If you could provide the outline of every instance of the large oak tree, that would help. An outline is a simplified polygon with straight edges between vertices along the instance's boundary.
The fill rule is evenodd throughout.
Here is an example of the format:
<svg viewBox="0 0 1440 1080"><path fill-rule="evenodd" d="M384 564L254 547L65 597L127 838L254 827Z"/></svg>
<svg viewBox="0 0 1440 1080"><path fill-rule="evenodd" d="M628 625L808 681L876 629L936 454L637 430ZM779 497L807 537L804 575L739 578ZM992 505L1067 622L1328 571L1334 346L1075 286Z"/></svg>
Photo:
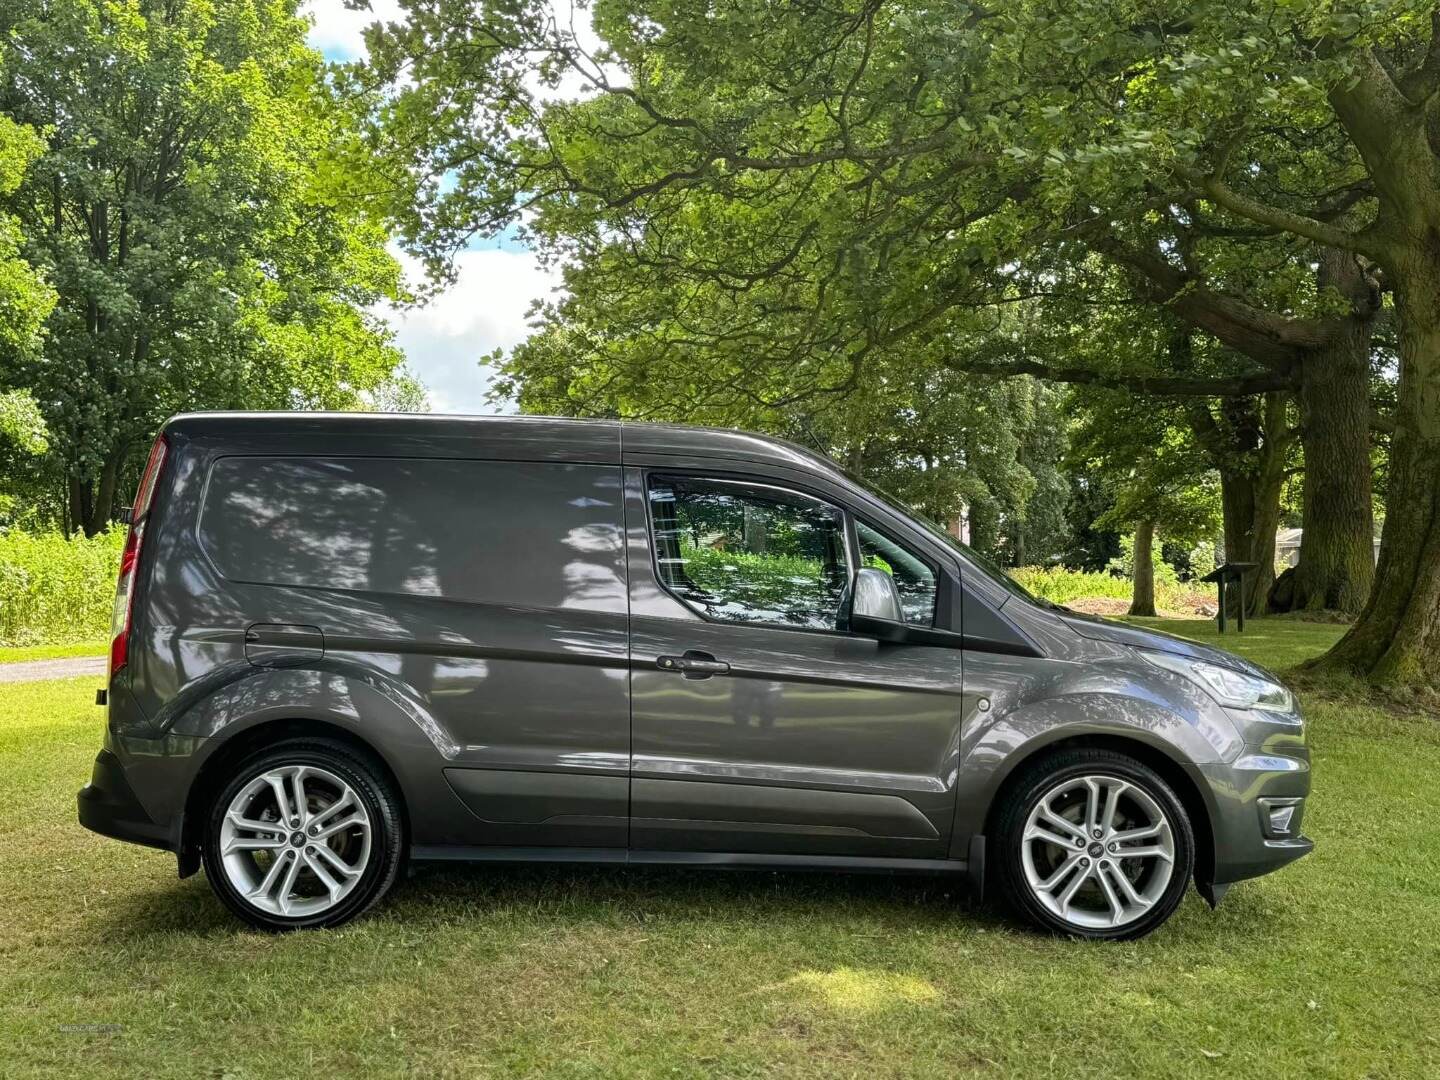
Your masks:
<svg viewBox="0 0 1440 1080"><path fill-rule="evenodd" d="M392 193L396 221L439 264L458 243L529 213L531 235L570 266L568 284L617 312L613 323L579 320L588 334L609 325L652 338L644 363L703 354L731 358L723 386L767 387L803 368L820 392L838 392L876 358L919 341L935 361L967 369L1096 380L1095 372L1066 372L1019 340L1008 357L948 351L974 304L1010 301L1043 260L1078 248L1126 269L1152 302L1228 347L1227 372L1099 373L1137 391L1228 397L1296 391L1309 472L1305 593L1345 607L1358 604L1368 571L1369 328L1391 293L1398 318L1399 376L1386 530L1375 588L1357 625L1326 661L1392 684L1429 680L1440 627L1440 304L1436 282L1440 32L1431 4L1405 0L1341 0L1325 5L1207 0L1198 3L1026 2L1002 5L795 4L597 3L594 22L606 49L589 50L539 5L409 0L410 23L371 34L375 77L406 80L379 110L381 165L364 183ZM564 77L589 90L573 101L543 90Z"/></svg>

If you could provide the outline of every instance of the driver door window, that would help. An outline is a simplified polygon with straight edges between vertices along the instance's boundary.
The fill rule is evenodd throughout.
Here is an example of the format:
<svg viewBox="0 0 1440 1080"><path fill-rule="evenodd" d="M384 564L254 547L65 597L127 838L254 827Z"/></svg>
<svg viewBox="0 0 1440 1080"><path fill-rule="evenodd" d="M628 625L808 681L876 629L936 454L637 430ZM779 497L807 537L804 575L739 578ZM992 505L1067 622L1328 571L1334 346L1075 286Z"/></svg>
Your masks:
<svg viewBox="0 0 1440 1080"><path fill-rule="evenodd" d="M704 616L719 621L803 629L835 631L843 626L843 611L850 573L844 540L844 519L837 507L784 489L740 482L656 476L649 480L649 495L660 581L671 593Z"/></svg>

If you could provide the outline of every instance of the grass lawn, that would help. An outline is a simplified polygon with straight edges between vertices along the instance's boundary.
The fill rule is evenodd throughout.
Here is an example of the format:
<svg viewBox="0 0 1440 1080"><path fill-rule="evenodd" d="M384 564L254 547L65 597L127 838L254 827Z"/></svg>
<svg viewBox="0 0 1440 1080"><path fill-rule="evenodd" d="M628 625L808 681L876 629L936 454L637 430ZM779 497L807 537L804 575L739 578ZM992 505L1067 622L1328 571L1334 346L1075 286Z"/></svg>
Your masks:
<svg viewBox="0 0 1440 1080"><path fill-rule="evenodd" d="M1233 619L1228 621L1226 634L1220 635L1215 619L1179 619L1128 617L1122 621L1163 631L1229 650L1277 671L1281 671L1328 650L1348 629L1347 625L1307 621L1291 618L1247 619L1245 632L1237 633Z"/></svg>
<svg viewBox="0 0 1440 1080"><path fill-rule="evenodd" d="M108 654L109 642L102 640L98 640L62 645L13 646L0 646L0 663L26 661L32 661L91 656L102 656Z"/></svg>
<svg viewBox="0 0 1440 1080"><path fill-rule="evenodd" d="M1236 887L1213 915L1192 893L1172 923L1145 941L1120 945L1078 943L1034 935L992 912L976 912L949 882L922 879L545 868L422 869L371 916L342 930L270 937L241 929L212 898L202 877L177 882L171 856L92 837L74 822L74 798L99 742L103 712L90 705L94 678L0 687L0 1071L3 1076L277 1077L342 1075L753 1076L1094 1076L1419 1077L1440 1075L1440 728L1433 718L1308 699L1318 783L1306 821L1318 851L1280 874ZM1259 661L1280 667L1324 645L1339 629L1274 619L1231 638ZM1199 624L1163 624L1196 637Z"/></svg>

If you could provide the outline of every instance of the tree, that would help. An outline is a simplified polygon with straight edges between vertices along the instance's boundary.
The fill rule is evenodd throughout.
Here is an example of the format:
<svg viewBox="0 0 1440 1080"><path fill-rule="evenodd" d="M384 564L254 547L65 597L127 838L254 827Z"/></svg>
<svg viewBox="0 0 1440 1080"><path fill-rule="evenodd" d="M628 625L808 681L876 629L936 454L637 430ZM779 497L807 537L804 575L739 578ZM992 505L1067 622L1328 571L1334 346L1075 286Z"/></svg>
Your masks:
<svg viewBox="0 0 1440 1080"><path fill-rule="evenodd" d="M1317 667L1348 669L1390 686L1435 685L1440 678L1434 659L1440 652L1440 341L1440 171L1440 12L1431 5L1374 5L1343 11L1315 12L1296 37L1271 36L1266 45L1283 47L1315 91L1308 98L1320 111L1315 123L1337 122L1358 154L1370 187L1371 213L1361 221L1336 223L1313 212L1293 209L1249 183L1242 145L1257 129L1261 111L1245 106L1243 93L1261 89L1265 81L1258 65L1248 65L1236 96L1228 99L1240 124L1225 136L1200 143L1195 164L1179 166L1214 203L1239 219L1297 235L1375 263L1394 293L1399 326L1400 373L1390 463L1389 500L1374 588L1359 620Z"/></svg>
<svg viewBox="0 0 1440 1080"><path fill-rule="evenodd" d="M1429 681L1422 659L1440 631L1439 433L1440 300L1434 299L1436 157L1431 142L1440 72L1433 5L1412 0L1342 0L1326 5L1202 3L1150 5L1024 2L988 9L959 2L923 11L873 0L852 5L597 5L596 26L609 48L592 55L535 5L412 0L410 26L371 34L377 74L411 79L380 111L381 175L406 235L438 262L461 240L533 212L532 234L569 265L569 282L607 300L640 333L645 312L684 315L667 326L734 354L724 386L804 363L818 392L837 392L902 342L924 341L938 363L1164 394L1227 398L1274 391L1297 392L1308 461L1322 479L1333 460L1344 464L1315 496L1309 549L1332 533L1334 551L1317 561L1313 594L1352 606L1364 592L1369 422L1367 333L1391 293L1399 321L1400 369L1390 483L1406 510L1388 515L1376 587L1359 622L1329 659L1383 682ZM1021 344L1006 358L944 350L973 304L1015 300L1047 252L1065 256L1066 244L1113 261L1143 282L1149 299L1245 358L1242 369L1204 375L1069 369ZM569 74L593 90L587 100L543 102L529 79L539 55L542 81ZM1288 291L1240 296L1275 267ZM640 277L663 277L663 303L634 290ZM673 340L656 339L646 362L679 355Z"/></svg>
<svg viewBox="0 0 1440 1080"><path fill-rule="evenodd" d="M54 304L54 294L22 255L19 222L9 214L0 213L0 365L14 366L20 358L32 356L39 342L40 331ZM43 150L43 144L35 131L0 114L0 200L12 195L20 185L26 172ZM20 398L11 395L9 416L18 416Z"/></svg>
<svg viewBox="0 0 1440 1080"><path fill-rule="evenodd" d="M0 213L0 370L17 367L21 361L33 358L40 344L41 330L55 303L54 293L21 254L22 242L18 222L8 214ZM36 401L25 389L0 389L0 473L10 473L13 460L28 460L48 449L46 426ZM33 130L0 114L0 199L14 193L35 158L43 151L43 143ZM14 503L13 496L0 492L0 515L9 516Z"/></svg>
<svg viewBox="0 0 1440 1080"><path fill-rule="evenodd" d="M572 322L555 322L520 345L502 364L495 388L497 399L517 401L523 411L555 415L600 416L733 426L774 433L831 456L856 476L894 495L944 527L967 515L973 547L994 554L1023 534L1033 508L1038 528L1053 529L1051 503L1064 503L1055 493L1058 455L1042 455L1035 448L1064 443L1055 393L1028 379L998 381L915 364L888 371L885 378L856 383L841 393L811 395L803 384L786 384L777 372L765 388L739 377L729 389L716 385L716 357L677 355L663 373L636 361L631 350L643 350L645 343L629 338L597 346L588 327Z"/></svg>
<svg viewBox="0 0 1440 1080"><path fill-rule="evenodd" d="M620 273L627 264L665 284L691 311L709 283L731 292L782 275L792 283L843 268L847 277L808 297L788 288L766 311L811 309L809 318L757 320L734 301L706 305L725 326L687 325L688 342L762 344L745 366L749 380L769 361L789 369L797 353L818 351L840 381L881 342L934 332L949 311L984 295L974 278L1013 248L1031 267L1039 251L1096 252L1132 277L1138 299L1163 307L1249 361L1225 378L1170 378L1109 369L1103 378L1133 391L1226 396L1287 389L1307 401L1316 501L1337 508L1306 523L1300 603L1358 609L1369 588L1369 492L1367 343L1381 297L1363 268L1339 266L1308 242L1217 220L1186 179L1170 170L1131 170L1121 156L1135 148L1111 132L1136 128L1131 80L1155 65L1134 54L1153 45L1154 29L1122 22L1095 51L1084 5L1060 18L1044 5L1012 5L1002 12L966 7L914 15L882 2L839 8L655 5L633 21L602 6L596 21L615 52L590 55L543 7L415 0L410 24L371 35L379 75L405 74L406 86L385 109L389 172L364 184L394 191L397 220L436 266L472 232L497 226L520 205L538 211L537 238L574 262L572 289L604 291L594 306L623 319L637 282ZM1320 166L1336 174L1325 214L1344 215L1365 193L1347 160L1330 170L1333 135L1310 138L1283 112L1265 148L1283 183L1303 186ZM1004 359L953 352L939 360L976 372L1019 373L1092 385L1095 373L1020 342ZM598 101L545 103L535 86L561 75L599 93ZM1090 79L1081 85L1045 58L1077 51ZM1135 144L1152 151L1154 133L1141 130ZM839 303L850 287L865 290L859 302Z"/></svg>
<svg viewBox="0 0 1440 1080"><path fill-rule="evenodd" d="M69 525L92 534L106 525L155 428L172 411L200 407L349 407L384 385L401 358L386 330L366 309L381 298L400 296L399 265L385 252L385 231L358 207L328 197L321 168L324 149L354 136L356 115L326 93L321 58L303 44L307 28L294 0L11 0L0 13L0 110L43 133L44 146L19 185L0 204L20 222L25 253L59 292L43 353L36 359L6 357L0 378L33 391L49 427Z"/></svg>
<svg viewBox="0 0 1440 1080"><path fill-rule="evenodd" d="M1221 502L1217 481L1179 408L1158 409L1152 404L1114 390L1078 390L1071 405L1083 415L1073 439L1071 455L1092 472L1108 478L1116 494L1114 505L1097 520L1099 526L1133 529L1132 577L1133 591L1130 615L1155 616L1154 553L1156 539L1162 537L1189 546L1214 533Z"/></svg>
<svg viewBox="0 0 1440 1080"><path fill-rule="evenodd" d="M1010 563L1016 566L1043 565L1059 560L1069 540L1068 512L1070 499L1070 482L1059 467L1068 449L1068 425L1065 418L1064 392L1035 381L1034 419L1025 429L1017 458L1018 463L1034 477L1035 487L1025 507L1024 516L1009 528Z"/></svg>
<svg viewBox="0 0 1440 1080"><path fill-rule="evenodd" d="M1297 433L1289 418L1288 395L1273 391L1260 398L1223 398L1218 409L1194 399L1186 404L1185 417L1196 443L1220 478L1225 561L1253 563L1257 569L1243 579L1243 590L1231 593L1249 614L1263 614L1270 606L1275 579L1276 533L1280 518L1282 493ZM1317 508L1322 505L1313 499L1306 505ZM1287 609L1295 603L1292 593Z"/></svg>

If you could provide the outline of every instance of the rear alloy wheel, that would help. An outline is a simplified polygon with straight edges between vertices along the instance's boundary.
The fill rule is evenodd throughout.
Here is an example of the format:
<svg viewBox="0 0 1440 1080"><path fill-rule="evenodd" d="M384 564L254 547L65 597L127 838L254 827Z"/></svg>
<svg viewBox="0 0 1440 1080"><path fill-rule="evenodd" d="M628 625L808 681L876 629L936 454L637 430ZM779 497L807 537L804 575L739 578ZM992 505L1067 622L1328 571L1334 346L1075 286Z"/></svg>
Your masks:
<svg viewBox="0 0 1440 1080"><path fill-rule="evenodd" d="M378 770L341 744L310 739L283 743L244 762L213 803L203 854L207 876L220 899L245 920L264 929L279 930L337 925L351 919L377 901L394 881L400 860L399 804Z"/></svg>
<svg viewBox="0 0 1440 1080"><path fill-rule="evenodd" d="M1194 843L1190 823L1178 798L1155 772L1136 760L1109 751L1077 750L1061 752L1027 769L1001 813L1000 838L1003 845L1002 878L1013 902L1037 922L1051 930L1076 936L1118 939L1140 937L1165 922L1181 901L1193 871Z"/></svg>

